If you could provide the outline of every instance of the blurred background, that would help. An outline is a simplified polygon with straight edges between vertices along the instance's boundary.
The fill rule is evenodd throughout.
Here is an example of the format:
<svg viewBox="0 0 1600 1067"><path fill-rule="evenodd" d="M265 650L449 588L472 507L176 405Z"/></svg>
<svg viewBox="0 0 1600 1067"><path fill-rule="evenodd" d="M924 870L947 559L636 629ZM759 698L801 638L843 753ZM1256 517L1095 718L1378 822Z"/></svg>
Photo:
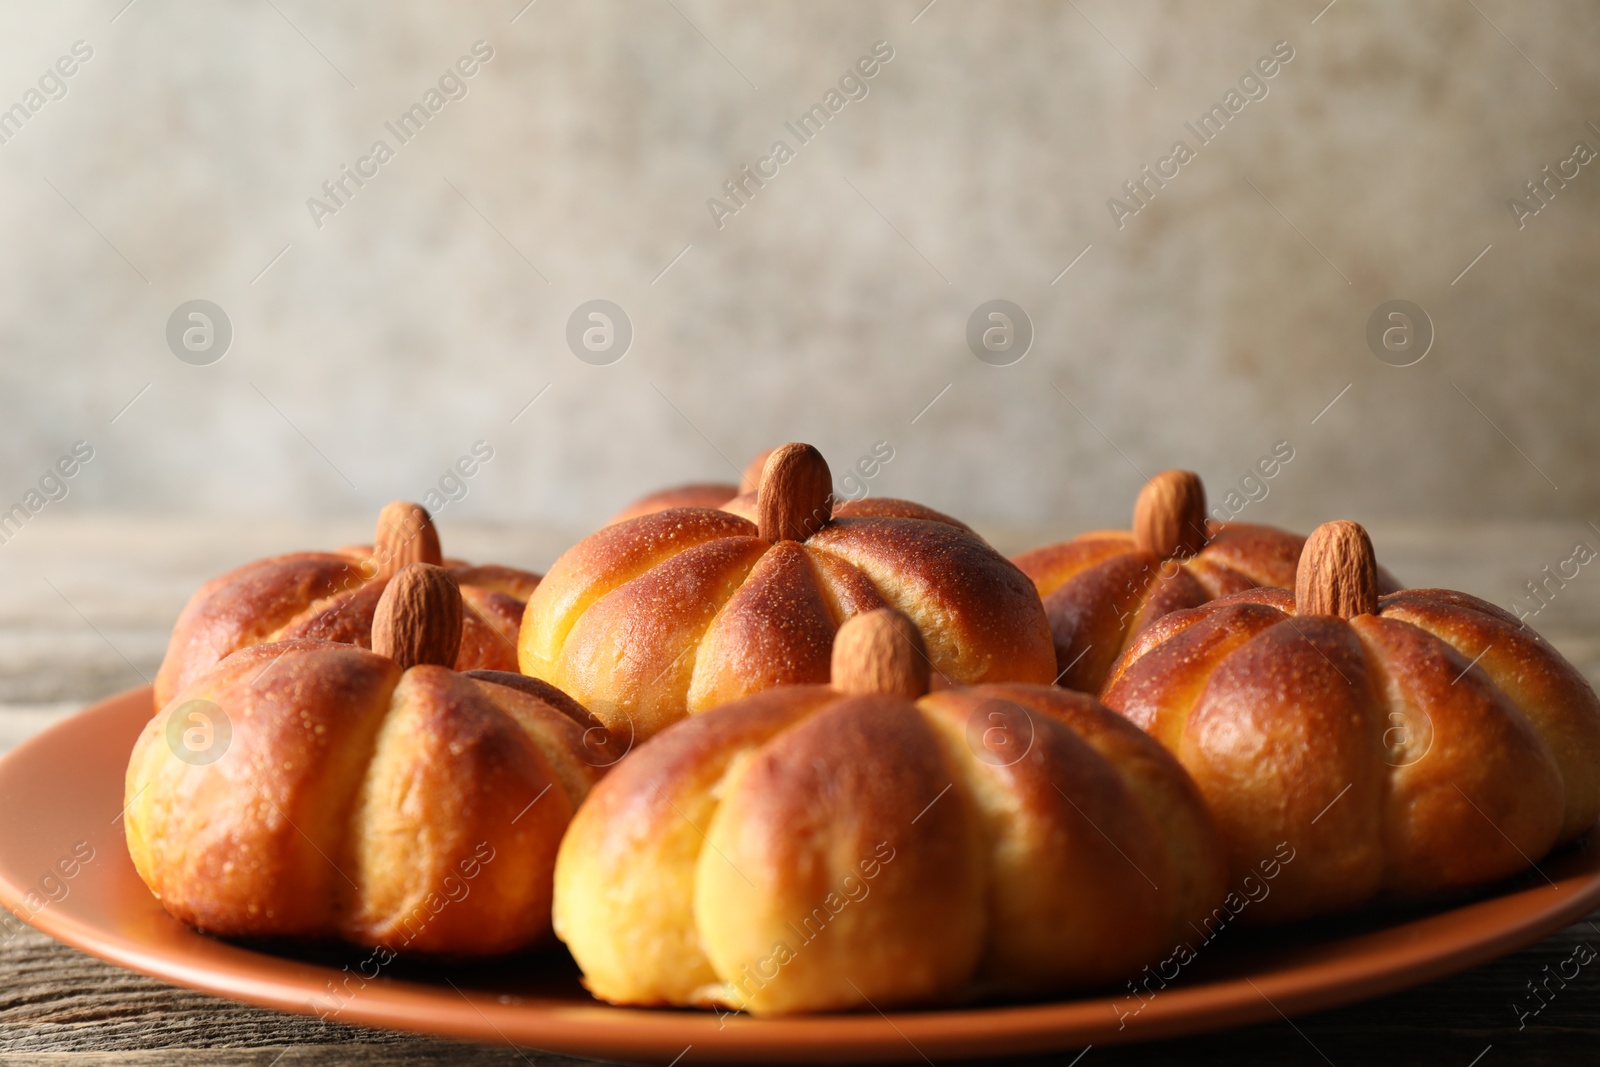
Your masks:
<svg viewBox="0 0 1600 1067"><path fill-rule="evenodd" d="M696 0L425 5L95 0L0 10L0 324L0 507L27 511L0 547L8 643L0 698L20 705L97 696L154 671L172 617L199 579L258 554L361 538L382 502L440 491L446 549L540 568L636 495L678 481L733 480L752 453L788 439L817 443L841 475L883 442L891 452L865 490L916 499L975 522L1007 551L1126 520L1143 477L1168 466L1195 468L1235 518L1304 527L1333 516L1367 521L1384 559L1411 584L1457 583L1506 606L1583 543L1600 549L1595 281L1600 275L1600 7L1577 2L976 3L958 0L752 5ZM1600 578L1583 569L1535 619L1596 677ZM449 473L476 446L493 454L467 479ZM80 441L93 457L40 486ZM1292 454L1269 482L1251 478L1261 458Z"/></svg>

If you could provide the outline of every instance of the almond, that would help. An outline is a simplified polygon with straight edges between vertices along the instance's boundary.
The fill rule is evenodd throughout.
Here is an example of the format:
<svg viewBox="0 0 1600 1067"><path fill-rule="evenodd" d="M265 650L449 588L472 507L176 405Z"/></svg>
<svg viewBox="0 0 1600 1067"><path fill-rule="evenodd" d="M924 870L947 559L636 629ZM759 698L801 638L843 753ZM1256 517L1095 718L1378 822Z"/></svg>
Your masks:
<svg viewBox="0 0 1600 1067"><path fill-rule="evenodd" d="M381 510L376 525L372 566L377 579L388 579L411 563L442 564L442 554L439 537L428 511L420 505L404 501L393 501Z"/></svg>
<svg viewBox="0 0 1600 1067"><path fill-rule="evenodd" d="M1348 619L1359 615L1376 613L1378 606L1377 568L1372 543L1363 527L1351 521L1337 520L1320 525L1309 535L1302 549L1296 572L1295 611L1297 615L1325 615Z"/></svg>
<svg viewBox="0 0 1600 1067"><path fill-rule="evenodd" d="M804 541L822 528L831 519L833 490L829 467L821 453L810 444L790 443L773 450L763 467L757 501L760 537L775 543L782 540Z"/></svg>
<svg viewBox="0 0 1600 1067"><path fill-rule="evenodd" d="M1133 529L1136 547L1165 559L1183 559L1198 553L1208 541L1205 490L1198 473L1180 470L1165 470L1150 478L1139 494L1134 510Z"/></svg>
<svg viewBox="0 0 1600 1067"><path fill-rule="evenodd" d="M389 579L376 608L372 631L372 650L393 660L404 670L422 663L454 668L459 650L463 626L463 605L456 579L442 567L425 563L411 563Z"/></svg>
<svg viewBox="0 0 1600 1067"><path fill-rule="evenodd" d="M930 664L922 635L908 617L891 609L883 608L853 616L842 625L835 636L831 662L831 684L834 689L851 694L889 694L914 699L929 692Z"/></svg>

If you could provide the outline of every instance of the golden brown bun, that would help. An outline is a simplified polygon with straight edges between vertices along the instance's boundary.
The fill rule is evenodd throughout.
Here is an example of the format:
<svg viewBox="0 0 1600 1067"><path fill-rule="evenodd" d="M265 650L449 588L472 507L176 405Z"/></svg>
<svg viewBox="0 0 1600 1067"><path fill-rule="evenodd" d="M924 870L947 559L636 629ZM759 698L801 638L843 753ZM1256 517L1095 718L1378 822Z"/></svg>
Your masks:
<svg viewBox="0 0 1600 1067"><path fill-rule="evenodd" d="M944 1001L988 993L1041 994L1117 980L1174 948L1222 897L1227 872L1213 826L1190 780L1160 746L1088 697L1043 685L990 685L939 692L916 701L885 695L847 695L820 685L767 691L681 723L632 752L590 795L562 843L556 871L555 924L596 996L616 1004L729 1005L763 1015Z"/></svg>
<svg viewBox="0 0 1600 1067"><path fill-rule="evenodd" d="M204 584L193 595L176 622L153 688L156 706L163 707L180 691L233 651L257 644L302 638L329 640L370 648L373 612L388 580L371 567L372 545L355 545L330 553L312 552L283 555L248 563ZM457 669L516 670L516 639L525 602L540 580L537 574L497 565L474 566L458 560L443 561L459 583L464 606L464 629Z"/></svg>
<svg viewBox="0 0 1600 1067"><path fill-rule="evenodd" d="M1258 588L1167 615L1136 636L1108 679L1101 698L1175 752L1204 794L1221 829L1236 880L1286 840L1296 853L1265 900L1249 909L1252 922L1282 922L1359 906L1380 897L1413 898L1484 884L1509 876L1592 826L1600 812L1600 702L1582 677L1560 654L1508 614L1468 594L1430 588L1382 595L1375 612L1348 618L1296 614L1292 592Z"/></svg>
<svg viewBox="0 0 1600 1067"><path fill-rule="evenodd" d="M804 541L762 539L755 523L720 509L673 509L604 528L562 555L536 590L524 615L519 646L520 669L571 694L615 732L642 740L681 718L774 686L826 682L833 636L844 619L888 604L906 613L927 636L933 668L955 684L1008 681L1049 683L1054 676L1055 655L1043 609L1027 577L974 534L952 523L894 516L836 518Z"/></svg>
<svg viewBox="0 0 1600 1067"><path fill-rule="evenodd" d="M1269 526L1204 520L1203 547L1186 555L1168 556L1140 547L1132 531L1094 531L1070 541L1034 549L1013 558L1036 585L1050 620L1062 686L1090 693L1099 692L1109 670L1135 636L1170 611L1198 606L1210 600L1253 587L1292 587L1304 537ZM1379 580L1382 592L1396 591L1402 586L1380 567ZM1143 499L1163 476L1181 472L1162 472L1146 488ZM1204 514L1203 493L1193 475L1200 510Z"/></svg>
<svg viewBox="0 0 1600 1067"><path fill-rule="evenodd" d="M510 952L538 943L548 934L554 853L572 812L601 774L581 716L526 689L433 666L399 667L391 660L349 644L304 639L245 647L200 676L152 719L133 749L126 780L126 838L135 868L169 913L205 931L225 936L337 939L391 950L469 956ZM196 701L208 701L224 715L232 734L214 763L191 763L171 739L186 727Z"/></svg>

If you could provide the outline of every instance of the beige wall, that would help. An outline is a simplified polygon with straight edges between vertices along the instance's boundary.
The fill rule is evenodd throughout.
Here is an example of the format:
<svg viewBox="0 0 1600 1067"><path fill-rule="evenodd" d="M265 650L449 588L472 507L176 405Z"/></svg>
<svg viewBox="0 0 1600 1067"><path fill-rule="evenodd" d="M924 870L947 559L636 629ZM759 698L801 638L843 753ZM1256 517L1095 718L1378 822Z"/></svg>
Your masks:
<svg viewBox="0 0 1600 1067"><path fill-rule="evenodd" d="M1600 150L1600 17L1594 4L1404 3L1305 3L978 3L895 4L561 3L473 5L241 3L98 2L15 7L0 15L0 108L82 39L94 54L0 151L1 506L8 506L80 438L96 452L56 509L314 516L365 513L392 496L419 496L479 439L495 452L446 516L590 526L634 494L670 481L726 477L758 447L797 437L819 443L841 469L883 439L896 450L871 490L921 499L980 521L1078 528L1124 517L1143 470L1195 466L1219 493L1283 440L1295 455L1244 519L1467 515L1600 519L1598 325L1600 164L1589 164L1520 230L1506 200L1581 140ZM1171 144L1280 40L1295 56L1119 231L1106 202ZM1425 360L1401 369L1375 359L1363 337L1370 312L1397 297L1425 307L1438 335ZM969 313L991 297L1021 305L1037 333L1026 359L1005 368L980 363L963 340ZM175 359L162 335L170 312L193 297L225 308L236 334L226 358L202 368ZM636 334L621 362L591 367L566 349L567 315L593 297L622 305ZM383 129L480 39L495 53L409 145ZM804 147L784 129L882 39L894 58ZM782 137L798 151L719 231L705 200ZM305 201L382 136L396 152L338 213L314 225Z"/></svg>

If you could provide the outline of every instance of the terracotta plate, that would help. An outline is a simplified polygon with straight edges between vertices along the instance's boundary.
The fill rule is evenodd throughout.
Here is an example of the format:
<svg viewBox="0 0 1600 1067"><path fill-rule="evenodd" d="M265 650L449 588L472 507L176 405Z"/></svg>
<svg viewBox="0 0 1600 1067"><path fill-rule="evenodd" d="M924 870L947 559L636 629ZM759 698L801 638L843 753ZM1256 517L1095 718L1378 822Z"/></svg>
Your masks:
<svg viewBox="0 0 1600 1067"><path fill-rule="evenodd" d="M125 851L120 813L126 757L150 712L150 691L139 689L98 704L17 747L0 762L0 902L51 936L105 960L182 985L285 1011L321 1014L354 1023L535 1047L577 1055L641 1061L906 1061L1039 1052L1213 1030L1354 1001L1458 971L1539 940L1600 906L1600 853L1593 834L1541 864L1542 869L1481 897L1423 911L1393 912L1260 934L1232 927L1204 946L1164 989L1141 996L1117 989L1060 1002L913 1012L847 1014L768 1020L685 1011L620 1009L599 1004L584 993L567 956L557 950L485 966L427 967L395 963L378 974L361 951L269 951L201 936L169 918L139 881Z"/></svg>

